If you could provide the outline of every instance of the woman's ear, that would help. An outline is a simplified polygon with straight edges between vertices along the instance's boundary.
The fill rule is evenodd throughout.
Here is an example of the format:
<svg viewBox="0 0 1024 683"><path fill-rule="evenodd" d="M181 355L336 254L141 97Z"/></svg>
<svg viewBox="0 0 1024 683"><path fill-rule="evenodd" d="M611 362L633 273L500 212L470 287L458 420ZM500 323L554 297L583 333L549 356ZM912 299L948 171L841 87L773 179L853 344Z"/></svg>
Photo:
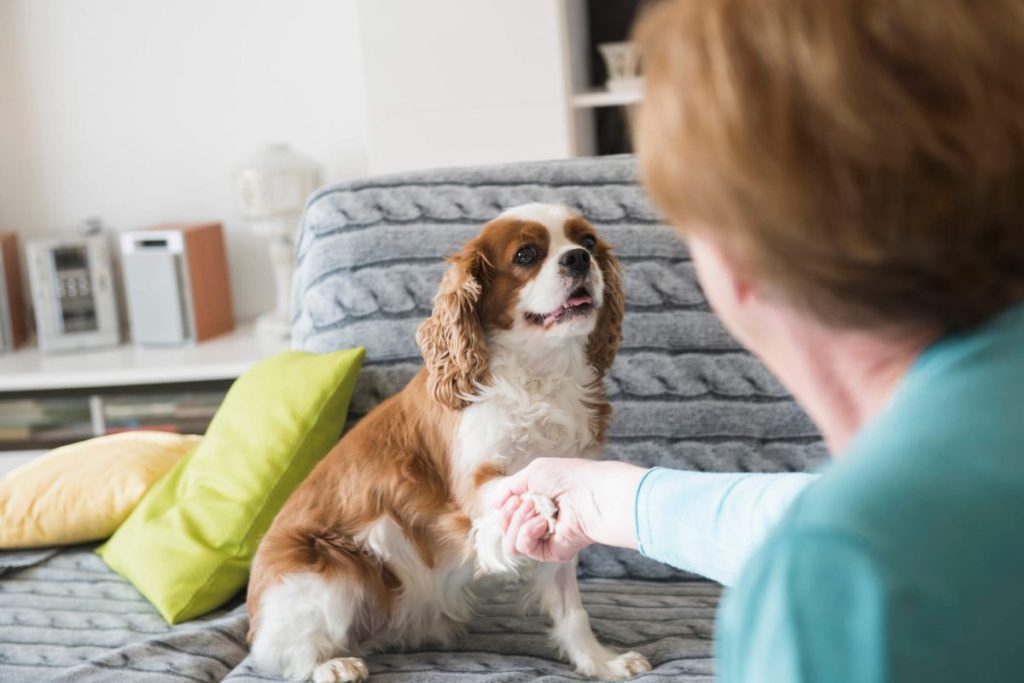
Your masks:
<svg viewBox="0 0 1024 683"><path fill-rule="evenodd" d="M604 241L599 241L596 250L604 282L603 301L595 328L589 337L587 350L589 360L599 375L603 376L610 367L622 341L622 326L624 310L624 295L622 285L622 271L620 263L612 254L609 246Z"/></svg>
<svg viewBox="0 0 1024 683"><path fill-rule="evenodd" d="M701 288L711 308L733 336L748 348L757 348L756 342L752 343L752 334L762 333L765 328L760 324L759 315L765 311L763 291L758 291L733 253L720 242L712 238L690 235L687 240L689 249Z"/></svg>
<svg viewBox="0 0 1024 683"><path fill-rule="evenodd" d="M482 280L487 263L475 244L471 242L459 253L449 258L451 265L442 280L439 292L435 297L432 315L419 326L416 337L428 372L428 391L434 399L450 409L458 410L469 404L466 398L476 393L477 385L487 380L489 361L487 348L477 307L482 293Z"/></svg>

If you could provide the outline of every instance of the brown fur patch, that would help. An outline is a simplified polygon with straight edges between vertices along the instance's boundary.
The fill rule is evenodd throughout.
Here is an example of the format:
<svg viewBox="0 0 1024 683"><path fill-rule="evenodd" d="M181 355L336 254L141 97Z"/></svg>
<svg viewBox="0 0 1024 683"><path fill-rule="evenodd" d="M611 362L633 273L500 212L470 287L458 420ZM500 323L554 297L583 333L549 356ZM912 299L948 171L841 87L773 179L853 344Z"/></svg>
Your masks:
<svg viewBox="0 0 1024 683"><path fill-rule="evenodd" d="M505 468L495 463L485 463L477 468L473 474L473 487L477 489L490 481L505 475Z"/></svg>
<svg viewBox="0 0 1024 683"><path fill-rule="evenodd" d="M622 284L621 266L612 254L609 245L602 240L598 240L595 250L604 278L604 302L599 312L597 323L588 341L588 356L597 373L602 376L609 370L622 341L622 325L624 313L624 295Z"/></svg>

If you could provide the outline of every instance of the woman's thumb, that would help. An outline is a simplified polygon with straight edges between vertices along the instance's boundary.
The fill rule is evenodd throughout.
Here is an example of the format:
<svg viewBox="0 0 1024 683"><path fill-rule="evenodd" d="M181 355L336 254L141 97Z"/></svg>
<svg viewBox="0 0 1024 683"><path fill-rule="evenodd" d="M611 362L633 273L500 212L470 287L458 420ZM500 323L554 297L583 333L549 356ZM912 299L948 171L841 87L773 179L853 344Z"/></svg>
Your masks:
<svg viewBox="0 0 1024 683"><path fill-rule="evenodd" d="M523 469L510 476L506 477L497 484L497 493L494 505L495 508L501 508L509 498L515 495L521 495L528 491L526 469Z"/></svg>

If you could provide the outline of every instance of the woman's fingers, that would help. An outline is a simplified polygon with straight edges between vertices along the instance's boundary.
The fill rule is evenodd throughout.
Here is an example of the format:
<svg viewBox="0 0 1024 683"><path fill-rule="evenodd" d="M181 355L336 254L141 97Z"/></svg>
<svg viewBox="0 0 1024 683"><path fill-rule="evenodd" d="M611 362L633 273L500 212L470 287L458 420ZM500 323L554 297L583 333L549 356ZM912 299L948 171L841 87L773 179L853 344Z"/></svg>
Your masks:
<svg viewBox="0 0 1024 683"><path fill-rule="evenodd" d="M536 515L522 523L518 531L515 542L515 552L535 559L545 560L544 545L544 538L547 534L548 529L547 520L542 516Z"/></svg>
<svg viewBox="0 0 1024 683"><path fill-rule="evenodd" d="M504 539L504 544L507 552L514 555L516 552L517 539L521 528L536 512L532 501L521 501L519 505L512 514L511 518L505 532Z"/></svg>
<svg viewBox="0 0 1024 683"><path fill-rule="evenodd" d="M512 556L523 555L539 561L564 561L572 557L578 549L569 544L562 531L562 535L549 536L548 520L537 511L534 502L516 496L509 499L500 511L502 523L505 529L503 543L506 550Z"/></svg>
<svg viewBox="0 0 1024 683"><path fill-rule="evenodd" d="M522 501L520 497L512 494L501 507L499 511L501 526L503 531L507 530L511 521L513 514L518 508Z"/></svg>

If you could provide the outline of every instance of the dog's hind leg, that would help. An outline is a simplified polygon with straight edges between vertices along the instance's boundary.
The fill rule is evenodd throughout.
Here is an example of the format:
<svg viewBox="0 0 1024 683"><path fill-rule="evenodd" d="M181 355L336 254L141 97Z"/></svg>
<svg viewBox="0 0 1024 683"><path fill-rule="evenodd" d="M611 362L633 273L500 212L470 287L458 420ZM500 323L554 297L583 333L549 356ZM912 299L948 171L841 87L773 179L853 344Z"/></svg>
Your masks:
<svg viewBox="0 0 1024 683"><path fill-rule="evenodd" d="M298 572L285 575L264 590L260 599L252 640L252 655L258 668L294 680L313 680L317 683L336 683L365 680L368 674L366 666L362 659L348 655L354 652L353 629L363 608L363 591L357 583L340 577L332 578L313 572Z"/></svg>

